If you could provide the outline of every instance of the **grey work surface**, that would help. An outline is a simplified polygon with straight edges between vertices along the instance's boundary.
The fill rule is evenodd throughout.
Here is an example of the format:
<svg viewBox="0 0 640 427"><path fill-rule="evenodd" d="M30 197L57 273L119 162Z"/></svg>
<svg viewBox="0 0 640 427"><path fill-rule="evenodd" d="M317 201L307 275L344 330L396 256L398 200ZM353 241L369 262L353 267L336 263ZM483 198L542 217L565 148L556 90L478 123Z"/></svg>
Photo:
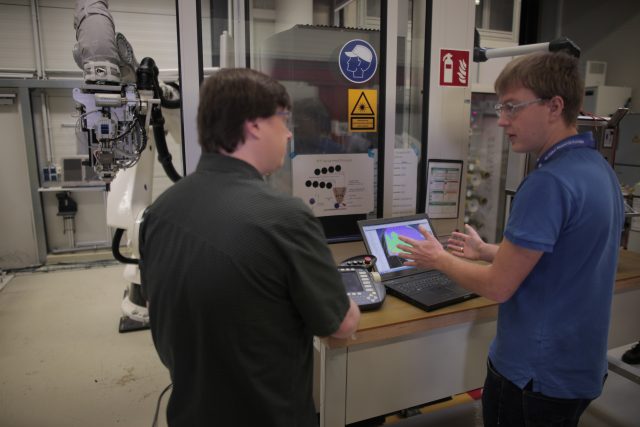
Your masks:
<svg viewBox="0 0 640 427"><path fill-rule="evenodd" d="M609 367L610 370L640 385L640 365L633 365L626 363L621 360L622 355L636 343L630 344L614 348L608 351L607 356Z"/></svg>

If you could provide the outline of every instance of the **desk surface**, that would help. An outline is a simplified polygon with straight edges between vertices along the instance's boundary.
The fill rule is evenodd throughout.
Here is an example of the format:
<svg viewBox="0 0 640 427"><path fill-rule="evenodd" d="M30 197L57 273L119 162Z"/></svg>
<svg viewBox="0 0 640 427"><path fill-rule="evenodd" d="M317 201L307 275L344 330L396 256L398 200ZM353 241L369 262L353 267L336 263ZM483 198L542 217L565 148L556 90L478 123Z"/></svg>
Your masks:
<svg viewBox="0 0 640 427"><path fill-rule="evenodd" d="M344 340L332 338L326 338L325 344L330 348L337 348L363 344L422 331L430 330L472 321L479 321L496 319L498 310L498 303L483 297L476 298L457 304L430 312L425 311L388 294L382 308L376 311L363 313L355 339ZM640 254L621 249L619 259L616 280L616 293L640 287Z"/></svg>

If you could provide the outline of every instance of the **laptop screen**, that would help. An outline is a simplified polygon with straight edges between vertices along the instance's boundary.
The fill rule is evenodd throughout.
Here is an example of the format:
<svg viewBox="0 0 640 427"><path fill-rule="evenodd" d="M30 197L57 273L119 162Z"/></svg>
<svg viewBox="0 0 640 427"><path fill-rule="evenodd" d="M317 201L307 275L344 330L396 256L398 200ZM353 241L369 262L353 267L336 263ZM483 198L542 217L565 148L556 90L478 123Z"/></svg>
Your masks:
<svg viewBox="0 0 640 427"><path fill-rule="evenodd" d="M425 229L435 235L426 215L422 214L409 217L400 217L383 219L359 221L359 224L365 245L368 251L377 258L376 267L379 273L383 275L411 269L415 270L415 268L402 265L407 260L403 256L404 252L398 249L396 245L404 243L397 236L404 236L419 240L425 240L418 228L421 224Z"/></svg>

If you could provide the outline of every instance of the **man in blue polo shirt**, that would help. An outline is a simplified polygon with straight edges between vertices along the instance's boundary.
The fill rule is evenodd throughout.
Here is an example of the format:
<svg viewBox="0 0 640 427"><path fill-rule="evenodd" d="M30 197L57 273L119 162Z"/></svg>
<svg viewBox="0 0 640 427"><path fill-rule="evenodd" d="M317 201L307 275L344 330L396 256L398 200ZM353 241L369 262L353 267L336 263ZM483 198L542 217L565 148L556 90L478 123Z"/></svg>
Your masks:
<svg viewBox="0 0 640 427"><path fill-rule="evenodd" d="M531 153L537 157L537 168L523 180L517 191L502 242L498 245L485 244L468 224L465 233L453 233L446 251L435 238L423 230L424 240L402 238L411 261L405 264L440 269L463 286L500 303L496 337L489 351L488 370L483 393L483 414L485 426L576 426L581 415L591 401L600 395L607 370L606 354L612 295L624 216L623 202L617 178L607 162L595 149L595 144L591 133L577 134L576 121L585 91L578 70L578 59L563 53L540 53L521 57L508 64L496 80L495 87L500 103L496 105L500 126L504 128L514 151ZM488 261L489 266L465 262L462 258Z"/></svg>

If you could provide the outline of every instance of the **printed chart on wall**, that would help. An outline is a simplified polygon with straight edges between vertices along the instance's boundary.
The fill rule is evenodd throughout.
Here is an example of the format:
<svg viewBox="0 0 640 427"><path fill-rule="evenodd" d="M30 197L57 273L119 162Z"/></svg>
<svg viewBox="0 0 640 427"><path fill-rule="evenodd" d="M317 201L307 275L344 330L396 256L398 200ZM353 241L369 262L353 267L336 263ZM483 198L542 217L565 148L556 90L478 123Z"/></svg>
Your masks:
<svg viewBox="0 0 640 427"><path fill-rule="evenodd" d="M324 155L297 155L292 160L293 184L293 194L301 199L309 206L316 216L326 216L369 213L373 210L373 182L374 160L368 153L358 154Z"/></svg>
<svg viewBox="0 0 640 427"><path fill-rule="evenodd" d="M427 212L431 219L440 218L457 218L458 216L463 162L460 160L439 160L433 159L428 161L427 192Z"/></svg>

